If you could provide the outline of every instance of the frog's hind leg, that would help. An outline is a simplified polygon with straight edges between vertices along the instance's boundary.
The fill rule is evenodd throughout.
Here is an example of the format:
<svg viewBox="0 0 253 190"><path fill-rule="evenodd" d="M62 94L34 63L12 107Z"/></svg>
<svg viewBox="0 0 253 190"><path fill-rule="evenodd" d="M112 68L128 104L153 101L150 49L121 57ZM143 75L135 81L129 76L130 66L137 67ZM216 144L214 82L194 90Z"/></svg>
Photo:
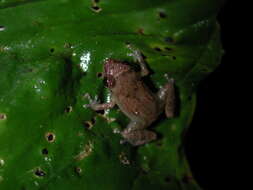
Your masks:
<svg viewBox="0 0 253 190"><path fill-rule="evenodd" d="M148 130L137 130L126 134L122 133L122 135L125 139L128 142L134 146L137 146L145 144L156 139L157 137L156 133L153 132Z"/></svg>
<svg viewBox="0 0 253 190"><path fill-rule="evenodd" d="M158 91L157 96L160 102L161 108L162 110L163 106L165 108L165 112L167 117L170 118L174 117L175 107L175 95L174 80L172 79L168 79L168 82Z"/></svg>
<svg viewBox="0 0 253 190"><path fill-rule="evenodd" d="M145 144L156 139L157 137L157 136L154 132L147 130L145 130L146 126L144 123L140 122L136 122L132 121L133 122L130 122L127 128L121 133L123 137L124 137L126 141L135 146L136 146L140 145Z"/></svg>

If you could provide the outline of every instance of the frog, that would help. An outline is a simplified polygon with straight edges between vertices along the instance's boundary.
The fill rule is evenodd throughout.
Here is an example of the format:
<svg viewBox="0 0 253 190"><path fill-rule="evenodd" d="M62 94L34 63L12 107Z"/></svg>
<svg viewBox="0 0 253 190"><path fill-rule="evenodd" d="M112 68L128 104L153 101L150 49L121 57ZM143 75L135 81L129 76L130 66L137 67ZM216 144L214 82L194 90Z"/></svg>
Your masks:
<svg viewBox="0 0 253 190"><path fill-rule="evenodd" d="M126 128L120 132L123 138L122 142L127 142L134 146L138 146L146 144L157 139L157 133L147 129L153 122L155 122L164 111L167 118L173 118L175 115L175 94L174 79L168 77L168 74L164 74L168 82L155 93L141 80L150 73L141 51L135 50L132 56L134 56L135 60L139 65L140 69L137 71L128 63L117 59L109 58L104 62L102 75L105 80L106 85L109 89L111 94L111 98L110 102L104 103L99 103L98 99L93 100L87 92L84 96L89 99L89 104L84 105L85 108L90 108L96 111L110 109L117 105L122 112L130 119L130 121Z"/></svg>

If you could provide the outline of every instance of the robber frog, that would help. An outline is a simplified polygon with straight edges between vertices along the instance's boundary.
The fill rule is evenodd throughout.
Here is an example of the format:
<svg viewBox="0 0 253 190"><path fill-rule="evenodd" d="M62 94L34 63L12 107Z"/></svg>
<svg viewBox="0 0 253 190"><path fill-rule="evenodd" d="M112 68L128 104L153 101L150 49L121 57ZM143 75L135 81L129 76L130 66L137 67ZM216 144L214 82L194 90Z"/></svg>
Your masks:
<svg viewBox="0 0 253 190"><path fill-rule="evenodd" d="M100 104L96 101L92 100L88 94L84 95L90 100L90 103L85 105L85 107L89 107L95 110L102 110L112 108L116 104L125 115L129 117L131 121L125 129L120 133L124 138L124 140L135 146L141 145L149 142L156 139L157 137L156 133L145 129L150 126L152 122L154 122L163 111L165 109L166 116L169 118L173 117L174 113L174 103L175 99L174 84L174 80L169 78L167 83L155 94L145 85L141 78L143 76L148 75L148 70L143 59L141 54L138 52L136 52L135 57L140 65L141 71L137 73L130 65L118 60L111 59L105 60L103 75L106 80L107 86L110 90L111 94L111 101L108 103Z"/></svg>

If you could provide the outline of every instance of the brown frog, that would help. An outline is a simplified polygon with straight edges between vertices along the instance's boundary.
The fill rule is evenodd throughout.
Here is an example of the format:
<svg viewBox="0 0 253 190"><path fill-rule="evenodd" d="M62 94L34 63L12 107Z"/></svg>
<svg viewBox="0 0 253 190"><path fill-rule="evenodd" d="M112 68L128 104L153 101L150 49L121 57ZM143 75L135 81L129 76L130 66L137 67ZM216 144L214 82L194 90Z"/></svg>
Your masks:
<svg viewBox="0 0 253 190"><path fill-rule="evenodd" d="M135 146L141 145L149 142L156 139L157 137L156 133L145 129L150 126L152 122L154 122L163 111L165 109L166 116L170 118L174 116L174 105L175 100L174 83L174 79L168 79L168 83L167 83L155 94L145 85L141 78L142 76L146 76L149 73L141 54L137 51L135 51L135 57L140 65L141 71L137 72L129 65L118 60L109 59L105 62L104 67L103 75L106 79L107 85L111 92L111 100L109 103L99 104L95 99L95 101L90 98L89 94L84 95L89 98L90 104L83 105L85 107L89 107L95 110L102 110L112 108L116 104L125 115L131 119L131 121L125 129L121 133L125 140L126 141Z"/></svg>

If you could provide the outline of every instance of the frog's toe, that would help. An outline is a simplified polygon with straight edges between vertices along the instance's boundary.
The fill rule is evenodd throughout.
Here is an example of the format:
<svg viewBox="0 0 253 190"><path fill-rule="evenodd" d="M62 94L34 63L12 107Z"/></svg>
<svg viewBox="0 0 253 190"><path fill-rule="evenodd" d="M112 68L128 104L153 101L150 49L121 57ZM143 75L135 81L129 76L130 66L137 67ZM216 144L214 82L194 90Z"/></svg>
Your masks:
<svg viewBox="0 0 253 190"><path fill-rule="evenodd" d="M90 108L91 106L91 104L84 104L83 107L86 108Z"/></svg>

